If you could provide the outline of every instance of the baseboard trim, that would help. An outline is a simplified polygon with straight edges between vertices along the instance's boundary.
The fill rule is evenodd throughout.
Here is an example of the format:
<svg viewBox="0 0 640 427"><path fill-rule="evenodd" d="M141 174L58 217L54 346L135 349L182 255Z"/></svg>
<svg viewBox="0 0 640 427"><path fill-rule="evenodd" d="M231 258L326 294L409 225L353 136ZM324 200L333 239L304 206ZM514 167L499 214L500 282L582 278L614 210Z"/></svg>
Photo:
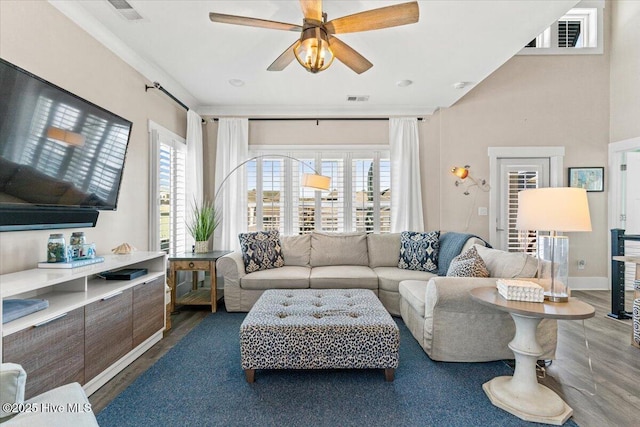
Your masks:
<svg viewBox="0 0 640 427"><path fill-rule="evenodd" d="M607 277L569 277L569 287L571 290L578 291L582 290L586 291L591 290L610 290L610 285L609 281Z"/></svg>

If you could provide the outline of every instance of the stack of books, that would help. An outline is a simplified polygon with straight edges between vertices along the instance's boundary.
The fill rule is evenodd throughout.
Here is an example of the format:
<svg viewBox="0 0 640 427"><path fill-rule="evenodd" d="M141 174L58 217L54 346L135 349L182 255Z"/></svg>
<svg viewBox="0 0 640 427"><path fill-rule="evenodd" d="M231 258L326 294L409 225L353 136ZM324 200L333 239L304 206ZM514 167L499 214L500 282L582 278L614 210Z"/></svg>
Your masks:
<svg viewBox="0 0 640 427"><path fill-rule="evenodd" d="M508 300L531 302L537 302L541 303L544 302L544 287L530 281L507 279L497 279L497 288L500 295Z"/></svg>

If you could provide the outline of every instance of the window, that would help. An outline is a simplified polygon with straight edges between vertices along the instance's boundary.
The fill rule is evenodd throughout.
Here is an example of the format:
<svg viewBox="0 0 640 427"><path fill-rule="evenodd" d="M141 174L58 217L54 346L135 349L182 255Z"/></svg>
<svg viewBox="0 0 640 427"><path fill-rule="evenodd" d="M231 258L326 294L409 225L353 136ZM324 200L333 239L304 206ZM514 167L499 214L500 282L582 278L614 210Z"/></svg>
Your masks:
<svg viewBox="0 0 640 427"><path fill-rule="evenodd" d="M186 178L185 174L186 166L186 145L184 139L150 121L152 171L151 181L152 189L151 193L150 248L170 253L177 253L186 252Z"/></svg>
<svg viewBox="0 0 640 427"><path fill-rule="evenodd" d="M248 163L246 170L248 187L248 231L276 229L283 234L301 234L318 231L344 232L349 231L390 232L390 181L391 177L389 152L385 150L337 150L328 152L292 152L284 151L252 152L251 156L265 156ZM305 173L316 172L331 177L331 190L324 192L301 187L302 178Z"/></svg>
<svg viewBox="0 0 640 427"><path fill-rule="evenodd" d="M578 4L579 7L572 9L524 47L520 54L594 54L603 52L603 12L604 2L596 0L592 1L586 0Z"/></svg>

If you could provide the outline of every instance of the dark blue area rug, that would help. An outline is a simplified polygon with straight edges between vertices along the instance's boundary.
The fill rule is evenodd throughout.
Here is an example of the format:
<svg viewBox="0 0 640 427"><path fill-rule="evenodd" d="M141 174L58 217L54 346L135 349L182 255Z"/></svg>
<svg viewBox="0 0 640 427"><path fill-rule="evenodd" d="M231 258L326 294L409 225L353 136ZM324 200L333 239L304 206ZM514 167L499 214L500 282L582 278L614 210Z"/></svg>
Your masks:
<svg viewBox="0 0 640 427"><path fill-rule="evenodd" d="M98 414L97 419L101 427L118 426L408 426L534 426L492 405L484 393L482 384L496 376L513 374L505 362L473 363L452 363L434 362L427 356L400 319L396 318L401 334L400 363L394 382L385 382L383 370L257 370L255 383L249 385L240 366L239 327L246 313L229 313L219 311L208 316L173 348ZM571 419L566 425L575 426Z"/></svg>

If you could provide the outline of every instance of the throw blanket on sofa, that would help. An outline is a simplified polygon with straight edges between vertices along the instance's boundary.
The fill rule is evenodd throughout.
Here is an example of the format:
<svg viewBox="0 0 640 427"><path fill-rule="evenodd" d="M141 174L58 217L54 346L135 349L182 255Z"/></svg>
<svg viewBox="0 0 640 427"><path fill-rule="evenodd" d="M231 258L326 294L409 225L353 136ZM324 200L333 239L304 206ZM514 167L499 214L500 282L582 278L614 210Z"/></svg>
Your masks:
<svg viewBox="0 0 640 427"><path fill-rule="evenodd" d="M469 238L475 237L483 241L487 247L491 247L488 243L481 238L473 234L453 232L446 232L440 236L439 242L438 261L438 276L446 276L450 264L454 257L459 255L464 245Z"/></svg>

